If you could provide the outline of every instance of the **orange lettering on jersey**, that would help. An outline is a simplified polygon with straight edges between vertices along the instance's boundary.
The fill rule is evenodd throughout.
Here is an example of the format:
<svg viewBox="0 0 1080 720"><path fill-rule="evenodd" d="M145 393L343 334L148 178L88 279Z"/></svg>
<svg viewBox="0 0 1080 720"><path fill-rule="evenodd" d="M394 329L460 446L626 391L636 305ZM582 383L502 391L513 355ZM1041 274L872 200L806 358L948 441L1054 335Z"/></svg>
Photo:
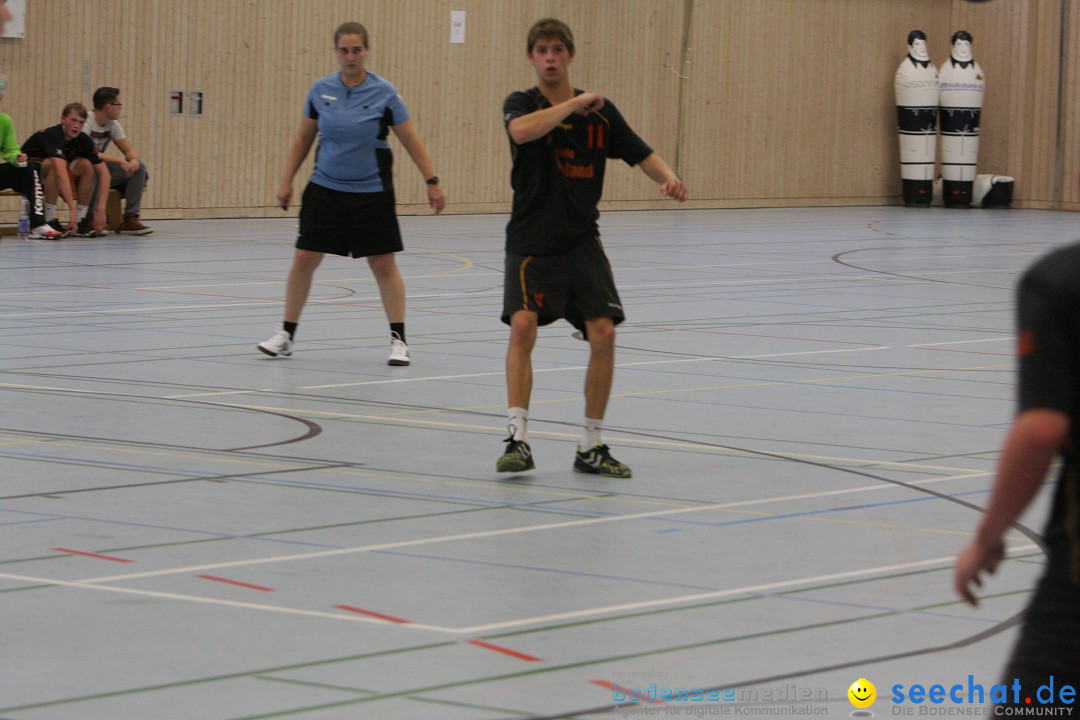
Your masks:
<svg viewBox="0 0 1080 720"><path fill-rule="evenodd" d="M542 309L544 306L544 293L540 292L533 293L535 303L537 307Z"/></svg>
<svg viewBox="0 0 1080 720"><path fill-rule="evenodd" d="M565 177L572 179L593 179L595 176L595 168L593 164L583 165L573 165L560 163L559 167Z"/></svg>
<svg viewBox="0 0 1080 720"><path fill-rule="evenodd" d="M1019 335L1017 346L1017 352L1018 356L1023 357L1030 355L1035 351L1035 338L1033 330L1025 330Z"/></svg>

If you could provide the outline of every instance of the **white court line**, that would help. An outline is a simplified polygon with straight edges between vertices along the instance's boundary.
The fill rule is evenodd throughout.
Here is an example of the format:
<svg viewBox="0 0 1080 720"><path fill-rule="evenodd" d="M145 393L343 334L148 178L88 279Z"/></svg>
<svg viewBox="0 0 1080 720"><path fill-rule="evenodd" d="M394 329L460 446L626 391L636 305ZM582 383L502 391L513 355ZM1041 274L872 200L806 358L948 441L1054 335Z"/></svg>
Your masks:
<svg viewBox="0 0 1080 720"><path fill-rule="evenodd" d="M720 356L672 359L617 363L616 368L627 368L660 365L668 365L737 360L853 352L885 350L893 348L886 346L854 348L736 356ZM504 369L490 372L388 379L305 386L299 386L297 390L311 390L437 381L487 377L502 377L505 373ZM279 392L279 390L271 389L261 390L253 389L204 393L161 396L166 399L172 399L252 393ZM587 367L583 365L572 365L559 367L534 369L534 374L574 371L579 372Z"/></svg>
<svg viewBox="0 0 1080 720"><path fill-rule="evenodd" d="M643 361L620 363L616 363L616 368L627 368L660 365L672 365L750 359L757 359L777 357L886 350L892 348L888 346L836 349L738 356L717 356ZM301 390L323 389L399 383L468 378L504 376L505 370L491 372L415 378L405 378L305 386L300 386ZM585 364L559 367L533 369L534 373L578 371L586 369Z"/></svg>
<svg viewBox="0 0 1080 720"><path fill-rule="evenodd" d="M382 625L395 625L408 626L416 629L447 633L456 633L455 629L417 623L396 623L353 613L321 611L225 600L206 597L111 586L107 587L79 581L67 581L47 578L4 573L0 573L0 578L29 583L59 586L153 597L168 600L174 600L232 607L249 610L254 610L327 619Z"/></svg>
<svg viewBox="0 0 1080 720"><path fill-rule="evenodd" d="M222 569L315 559L439 544L593 525L745 507L770 503L886 489L897 489L894 485L875 485L805 494L713 504L576 520L416 539L268 557L238 560L174 568L87 578L77 581L84 584L97 584L182 574L191 574ZM969 476L961 475L948 478L935 478L923 482L959 479ZM974 476L989 474L977 472Z"/></svg>
<svg viewBox="0 0 1080 720"><path fill-rule="evenodd" d="M798 282L804 287L809 283L838 280L857 280L862 283L869 281L914 284L930 282L916 278L897 278L890 276L886 279L846 274L834 276L800 276L772 279L745 279L725 281L705 281L694 283L680 283L674 287L671 283L625 284L620 286L623 291L656 289L725 287L758 286ZM75 311L61 309L20 313L0 313L0 318L69 317L166 312L176 310L195 310L240 308L282 304L281 299L267 299L263 300L223 303L200 303L196 301L183 305L161 306L140 306L125 308ZM409 295L409 300L460 298L471 298L503 295L502 289L476 292L471 291L437 294ZM307 305L333 305L363 302L374 302L380 300L379 296L350 296L346 298L322 300L314 299L308 301ZM500 276L504 273L469 274L470 278L486 275ZM843 312L858 312L852 308L837 310ZM317 284L328 285L333 281L329 280ZM115 292L128 292L123 289Z"/></svg>
<svg viewBox="0 0 1080 720"><path fill-rule="evenodd" d="M987 473L948 466L941 466L899 461L892 461L869 458L857 458L776 451L755 451L692 441L661 441L644 439L634 436L624 436L619 438L621 443L642 446L703 449L759 456L770 455L786 459L799 459L846 463L859 467L884 467L966 473L957 477L972 477ZM346 413L338 411L322 411L241 404L215 403L221 407L328 416L341 419L373 419L404 424L460 428L502 432L502 429L489 426L402 418L387 415ZM52 391L88 395L115 395L108 391L100 391L0 382L0 388ZM570 433L544 431L536 429L532 431L534 435L552 438L571 438L579 436ZM235 391L220 394L243 394L257 392L278 392L269 388L265 390ZM197 397L202 395L163 396L162 399ZM837 352L849 352L853 350L842 350ZM464 375L448 377L471 377ZM617 429L610 432L617 435Z"/></svg>
<svg viewBox="0 0 1080 720"><path fill-rule="evenodd" d="M676 605L748 594L759 594L802 586L935 566L947 567L955 563L955 555L931 559L793 579L716 591L604 606L465 627L455 628L413 622L399 623L356 615L233 601L181 594L99 585L89 581L67 581L5 573L0 573L0 578L23 582L153 597L161 599L217 605L242 609L389 626L402 627L454 635L480 634L509 628L659 607ZM1012 555L1038 548L1032 543L1008 548L1007 554Z"/></svg>
<svg viewBox="0 0 1080 720"><path fill-rule="evenodd" d="M454 631L461 634L477 634L516 627L582 618L597 615L634 611L676 604L682 604L748 594L759 594L801 586L869 576L926 567L947 567L955 563L955 555L918 561L793 579L724 590L591 608L460 628ZM1010 553L1036 549L1037 545L1031 544L1010 549Z"/></svg>

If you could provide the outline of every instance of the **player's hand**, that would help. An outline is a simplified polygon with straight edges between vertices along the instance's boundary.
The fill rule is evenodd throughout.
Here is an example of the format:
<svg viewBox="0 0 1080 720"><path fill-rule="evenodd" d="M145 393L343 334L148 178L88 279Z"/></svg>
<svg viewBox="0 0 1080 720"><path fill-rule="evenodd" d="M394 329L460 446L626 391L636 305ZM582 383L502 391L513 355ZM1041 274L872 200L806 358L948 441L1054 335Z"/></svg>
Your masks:
<svg viewBox="0 0 1080 720"><path fill-rule="evenodd" d="M689 192L682 180L677 177L673 177L665 181L661 186L661 192L662 196L671 198L679 202L685 202L689 196Z"/></svg>
<svg viewBox="0 0 1080 720"><path fill-rule="evenodd" d="M575 96L575 101L577 105L576 113L584 116L601 109L605 103L603 97L595 93L587 92Z"/></svg>
<svg viewBox="0 0 1080 720"><path fill-rule="evenodd" d="M21 165L27 163L29 157L24 153L19 153L16 158L16 162Z"/></svg>
<svg viewBox="0 0 1080 720"><path fill-rule="evenodd" d="M980 544L977 540L971 542L961 553L958 557L954 575L954 588L964 601L973 606L977 606L978 602L973 589L982 587L981 573L986 572L993 575L1004 556L1004 544L1000 539L989 545Z"/></svg>
<svg viewBox="0 0 1080 720"><path fill-rule="evenodd" d="M93 229L99 232L104 232L106 229L106 212L104 208L96 209L91 218L91 225Z"/></svg>
<svg viewBox="0 0 1080 720"><path fill-rule="evenodd" d="M140 165L139 160L135 159L130 161L125 160L120 164L123 169L126 177L130 178L138 169Z"/></svg>
<svg viewBox="0 0 1080 720"><path fill-rule="evenodd" d="M288 183L283 183L276 192L277 205L283 210L287 210L293 193L291 181Z"/></svg>
<svg viewBox="0 0 1080 720"><path fill-rule="evenodd" d="M76 205L74 202L68 203L69 217L68 229L74 233L77 229L79 223L78 218L78 214Z"/></svg>
<svg viewBox="0 0 1080 720"><path fill-rule="evenodd" d="M440 185L427 185L428 198L429 204L435 211L438 215L444 208L446 203L445 196Z"/></svg>

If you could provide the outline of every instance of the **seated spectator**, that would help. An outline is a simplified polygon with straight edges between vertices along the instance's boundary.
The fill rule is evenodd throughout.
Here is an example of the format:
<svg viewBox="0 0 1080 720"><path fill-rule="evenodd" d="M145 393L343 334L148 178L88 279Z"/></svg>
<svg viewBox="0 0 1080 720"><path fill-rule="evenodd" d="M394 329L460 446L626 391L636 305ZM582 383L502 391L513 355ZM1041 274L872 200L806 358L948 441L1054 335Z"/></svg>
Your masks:
<svg viewBox="0 0 1080 720"><path fill-rule="evenodd" d="M91 139L82 132L89 112L81 103L70 103L63 108L60 124L34 133L23 145L23 151L33 160L41 163L41 175L45 194L44 216L54 229L62 231L56 216L56 203L58 196L63 198L71 213L70 226L77 229L76 234L83 237L97 237L106 235L105 220L107 193L102 193L90 213L90 203L96 183L107 188L110 177L105 163L98 154ZM73 178L79 200L77 206L72 190Z"/></svg>
<svg viewBox="0 0 1080 720"><path fill-rule="evenodd" d="M114 87L99 87L92 96L94 109L83 130L92 140L98 152L106 164L111 178L109 188L122 188L126 203L123 218L115 232L137 235L149 234L154 230L142 224L139 218L142 196L148 176L146 166L138 158L135 149L118 121L122 107L119 97L119 89ZM111 140L123 156L104 154ZM101 191L99 187L94 196Z"/></svg>
<svg viewBox="0 0 1080 720"><path fill-rule="evenodd" d="M46 224L43 214L43 193L41 180L39 174L39 165L29 163L27 155L23 153L15 139L15 133L12 118L8 115L0 112L0 157L3 161L0 165L0 189L12 189L18 191L27 199L30 222L30 237L40 239L61 239L64 235ZM3 100L8 80L6 76L0 75L0 101Z"/></svg>

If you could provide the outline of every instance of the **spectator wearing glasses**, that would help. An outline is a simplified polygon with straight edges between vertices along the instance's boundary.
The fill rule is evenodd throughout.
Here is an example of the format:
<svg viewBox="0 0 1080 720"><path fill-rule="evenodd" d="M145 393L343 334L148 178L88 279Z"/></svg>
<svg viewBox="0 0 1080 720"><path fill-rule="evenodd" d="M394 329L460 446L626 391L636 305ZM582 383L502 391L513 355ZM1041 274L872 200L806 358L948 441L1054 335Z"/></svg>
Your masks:
<svg viewBox="0 0 1080 720"><path fill-rule="evenodd" d="M125 208L121 223L115 228L115 232L136 235L145 235L153 232L152 228L145 225L140 221L141 202L148 176L146 166L139 158L134 146L126 135L119 121L123 105L120 99L120 90L115 87L98 87L93 96L93 110L82 131L92 139L99 156L105 161L110 177L110 186L103 191L113 188L119 189L125 198ZM111 142L122 155L106 153ZM94 200L103 189L99 187L95 189Z"/></svg>

